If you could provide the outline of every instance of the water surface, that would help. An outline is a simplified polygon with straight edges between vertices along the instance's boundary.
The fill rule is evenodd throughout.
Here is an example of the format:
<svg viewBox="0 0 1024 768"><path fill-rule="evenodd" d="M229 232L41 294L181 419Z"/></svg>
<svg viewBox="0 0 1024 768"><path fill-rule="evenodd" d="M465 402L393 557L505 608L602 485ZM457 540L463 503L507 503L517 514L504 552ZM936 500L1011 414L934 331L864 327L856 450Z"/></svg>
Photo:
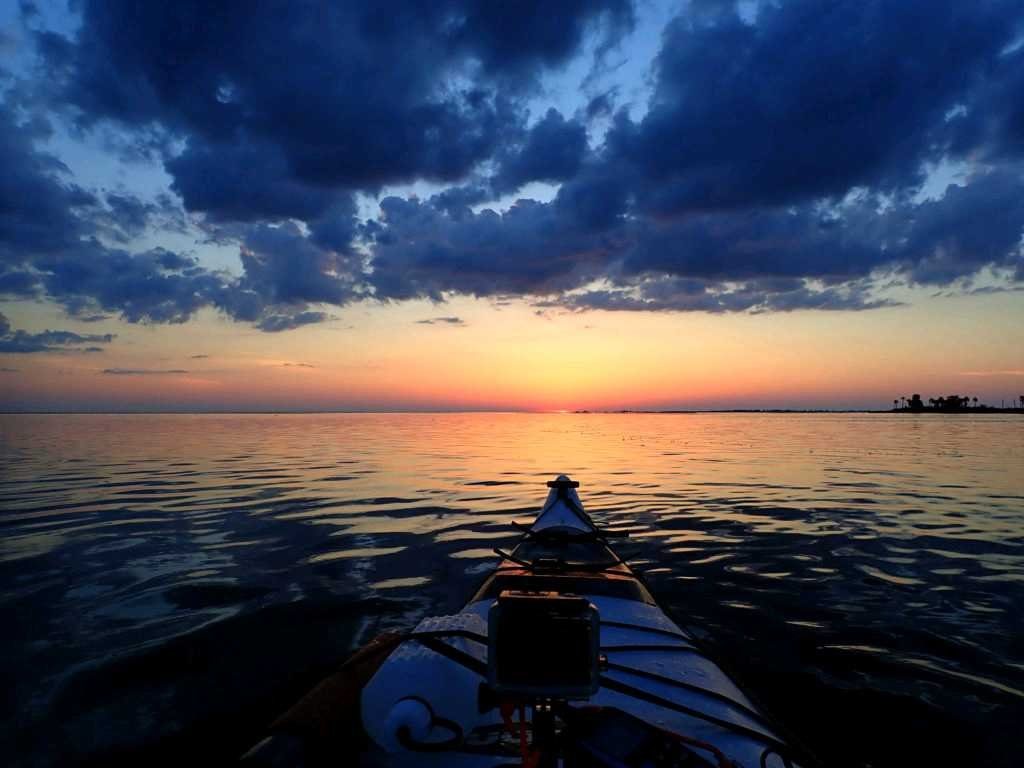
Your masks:
<svg viewBox="0 0 1024 768"><path fill-rule="evenodd" d="M496 561L491 550L515 540L507 521L534 514L550 475L567 471L582 482L581 497L596 519L632 534L620 550L640 569L673 617L703 635L760 701L827 762L836 765L1019 765L1019 726L1024 716L1024 420L1014 416L723 414L689 415L591 414L311 415L0 415L0 597L3 755L15 765L96 764L177 764L235 756L282 710L359 644L383 630L409 628L423 615L457 610Z"/></svg>

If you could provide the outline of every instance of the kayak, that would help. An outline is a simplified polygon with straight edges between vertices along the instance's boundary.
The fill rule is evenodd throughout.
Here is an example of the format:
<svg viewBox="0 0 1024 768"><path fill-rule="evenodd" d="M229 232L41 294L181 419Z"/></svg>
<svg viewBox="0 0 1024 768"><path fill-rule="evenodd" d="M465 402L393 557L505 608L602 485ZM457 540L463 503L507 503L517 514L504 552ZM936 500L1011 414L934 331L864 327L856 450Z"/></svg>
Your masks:
<svg viewBox="0 0 1024 768"><path fill-rule="evenodd" d="M511 551L494 550L502 560L458 614L423 619L410 633L383 635L355 653L338 672L315 689L275 723L271 735L243 756L244 765L455 766L598 767L790 768L813 764L713 659L697 638L673 622L656 602L642 580L608 543L620 534L600 527L585 511L577 493L578 483L563 475L548 483L548 498L534 521L517 525L523 535Z"/></svg>

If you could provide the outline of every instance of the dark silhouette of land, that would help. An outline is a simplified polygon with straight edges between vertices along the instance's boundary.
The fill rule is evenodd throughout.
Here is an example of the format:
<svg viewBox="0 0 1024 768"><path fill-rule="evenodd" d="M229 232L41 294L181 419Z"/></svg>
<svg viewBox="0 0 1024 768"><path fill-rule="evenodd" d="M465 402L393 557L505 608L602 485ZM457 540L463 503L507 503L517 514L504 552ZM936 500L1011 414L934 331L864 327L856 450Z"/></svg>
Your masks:
<svg viewBox="0 0 1024 768"><path fill-rule="evenodd" d="M962 396L955 394L933 398L929 398L925 403L920 394L915 393L909 397L900 397L893 400L893 407L890 412L909 413L1024 413L1024 394L1010 401L1010 406L1006 407L1005 402L999 407L992 406L980 403L978 397Z"/></svg>
<svg viewBox="0 0 1024 768"><path fill-rule="evenodd" d="M1005 406L1006 401L998 407L979 402L978 398L951 394L940 397L929 397L927 401L923 399L920 394L913 394L908 397L896 397L892 409L867 409L819 408L815 409L765 408L685 409L647 410L622 409L611 411L592 411L585 409L571 412L577 414L894 414L1024 414L1024 394L1010 400L1010 407Z"/></svg>

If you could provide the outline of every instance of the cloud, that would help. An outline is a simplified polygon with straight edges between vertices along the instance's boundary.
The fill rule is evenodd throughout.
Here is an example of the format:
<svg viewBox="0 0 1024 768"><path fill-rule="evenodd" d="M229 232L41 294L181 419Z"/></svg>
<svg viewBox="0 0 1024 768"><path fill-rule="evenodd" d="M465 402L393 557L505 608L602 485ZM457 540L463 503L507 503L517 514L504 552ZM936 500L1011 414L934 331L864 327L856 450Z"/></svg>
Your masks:
<svg viewBox="0 0 1024 768"><path fill-rule="evenodd" d="M91 194L66 181L67 171L57 159L34 146L39 129L32 123L19 123L5 103L0 105L0 163L6 170L0 177L0 210L4 210L4 224L0 234L0 294L19 297L48 297L82 320L97 320L114 313L130 323L184 323L203 307L215 307L230 317L272 330L327 318L326 313L310 313L305 303L318 300L342 305L356 296L352 271L360 266L346 254L320 248L289 223L276 227L261 223L238 230L242 243L241 258L245 271L240 277L203 267L194 256L159 248L138 252L108 245L104 239L114 227L128 239L151 215L150 207L119 197L121 224L111 224L111 210Z"/></svg>
<svg viewBox="0 0 1024 768"><path fill-rule="evenodd" d="M274 220L291 217L305 220L315 218L324 213L338 199L339 194L328 187L306 184L291 177L288 162L280 147L267 141L245 140L223 144L196 137L191 139L182 155L168 159L165 166L174 179L172 187L182 198L188 210L203 213L215 220L246 221Z"/></svg>
<svg viewBox="0 0 1024 768"><path fill-rule="evenodd" d="M19 372L19 369L10 367L0 367L0 373L15 373Z"/></svg>
<svg viewBox="0 0 1024 768"><path fill-rule="evenodd" d="M31 293L35 282L31 274L21 269L26 254L51 255L75 247L81 238L88 233L77 214L97 206L96 198L80 187L64 180L68 174L68 168L53 156L36 150L34 144L48 135L47 129L32 121L17 124L12 111L5 102L0 105L0 166L5 170L0 176L0 210L4 211L3 228L0 232L0 261L5 271L0 279L7 293L26 295Z"/></svg>
<svg viewBox="0 0 1024 768"><path fill-rule="evenodd" d="M267 316L257 324L258 329L268 332L278 332L294 329L306 325L320 323L330 318L327 313L315 311L304 311L293 315L281 314Z"/></svg>
<svg viewBox="0 0 1024 768"><path fill-rule="evenodd" d="M440 317L430 318L416 321L417 324L436 325L463 326L466 325L465 321L461 318L456 316L444 316Z"/></svg>
<svg viewBox="0 0 1024 768"><path fill-rule="evenodd" d="M841 203L699 212L682 218L624 217L601 205L609 198L580 191L584 176L562 187L552 203L521 200L501 214L488 210L452 213L418 201L393 198L382 201L383 227L374 233L372 282L377 298L442 300L447 295L527 296L571 308L727 312L731 311L860 310L892 306L895 301L875 295L873 274L894 274L911 283L950 284L994 267L1009 275L1021 259L1019 241L1024 223L1024 175L996 170L971 175L966 186L951 186L941 199L920 203L903 199L884 206L876 196L865 194Z"/></svg>
<svg viewBox="0 0 1024 768"><path fill-rule="evenodd" d="M200 267L196 261L159 248L137 254L104 245L99 236L107 212L96 197L65 180L67 170L56 158L35 148L39 129L32 123L18 123L6 104L0 104L0 164L6 171L0 175L0 210L4 210L4 225L0 233L0 287L9 295L28 297L44 294L63 305L72 314L88 316L103 312L118 312L128 321L181 322L212 300L226 286L223 278Z"/></svg>
<svg viewBox="0 0 1024 768"><path fill-rule="evenodd" d="M976 176L965 186L950 186L941 199L899 208L900 220L890 214L894 258L902 261L911 280L918 283L945 285L991 266L1011 269L1019 263L1022 228L1024 224L1024 176L1019 168L993 170Z"/></svg>
<svg viewBox="0 0 1024 768"><path fill-rule="evenodd" d="M154 229L166 229L180 232L185 231L184 213L176 202L166 193L160 194L154 202L146 201L127 194L107 193L104 197L105 208L96 210L95 221L100 231L107 236L123 244Z"/></svg>
<svg viewBox="0 0 1024 768"><path fill-rule="evenodd" d="M1021 10L1009 1L966 5L955 0L840 1L824 6L814 0L795 0L760 4L755 24L741 17L735 4L721 4L719 11L701 19L684 13L667 25L657 60L655 89L648 112L638 123L620 113L607 140L608 162L622 164L633 185L639 209L665 216L687 211L785 204L841 195L862 184L886 191L915 186L922 180L923 162L939 159L954 138L945 115L968 96L976 79L997 61L999 51L1013 39Z"/></svg>
<svg viewBox="0 0 1024 768"><path fill-rule="evenodd" d="M688 279L657 278L625 288L586 291L560 299L556 304L576 310L596 309L614 311L733 312L788 312L800 310L858 311L899 305L890 299L875 298L864 286L816 287L799 280L783 285L774 281L757 281L732 287Z"/></svg>
<svg viewBox="0 0 1024 768"><path fill-rule="evenodd" d="M190 359L208 359L210 356L206 354L195 354L190 356Z"/></svg>
<svg viewBox="0 0 1024 768"><path fill-rule="evenodd" d="M36 258L33 265L39 274L40 285L46 294L60 303L72 314L90 313L96 310L119 313L128 322L180 323L189 320L201 307L220 304L230 307L223 299L233 290L227 278L201 267L195 259L160 249L137 253L103 247L98 241L90 241L52 256Z"/></svg>
<svg viewBox="0 0 1024 768"><path fill-rule="evenodd" d="M355 275L358 270L358 262L346 253L320 248L293 223L287 223L280 226L257 225L247 230L244 237L241 258L245 271L240 287L259 296L263 302L271 304L299 304L305 302L344 304L356 295Z"/></svg>
<svg viewBox="0 0 1024 768"><path fill-rule="evenodd" d="M44 76L11 85L0 108L0 295L52 299L78 318L117 315L128 322L181 323L207 308L270 333L330 320L328 308L363 301L443 300L454 295L527 300L541 307L630 311L782 312L798 310L857 311L892 306L883 286L902 283L970 291L1007 289L1024 282L1024 47L1012 45L1024 29L1024 10L1014 1L898 0L760 3L753 15L725 2L688 3L662 31L646 105L625 105L623 86L606 87L573 114L537 105L550 94L551 73L577 70L582 51L607 51L634 26L632 6L623 0L566 1L555 14L542 3L415 2L327 4L313 22L303 6L233 4L83 2L75 37L39 30L34 38ZM58 116L85 132L109 132L120 145L161 162L179 199L87 190L43 147ZM210 238L238 245L241 275L210 268L189 253L128 247L159 231L182 226L185 209ZM925 199L920 193L929 169L944 164L965 168L957 184ZM484 206L539 180L558 188L552 200L517 200L499 212ZM390 187L428 181L430 197L385 196L377 216L366 220L364 203ZM1001 285L975 285L980 275L995 275Z"/></svg>
<svg viewBox="0 0 1024 768"><path fill-rule="evenodd" d="M0 312L0 353L15 354L66 352L103 352L102 348L94 345L99 344L109 344L115 338L115 334L83 334L62 330L47 330L37 333L30 333L26 331L13 329L7 317Z"/></svg>
<svg viewBox="0 0 1024 768"><path fill-rule="evenodd" d="M102 373L106 375L131 376L166 375L173 375L188 374L189 371L181 369L138 369L116 368L103 369Z"/></svg>
<svg viewBox="0 0 1024 768"><path fill-rule="evenodd" d="M586 149L585 130L552 110L528 130L526 98L539 90L542 73L565 64L595 35L607 45L633 26L632 7L626 0L570 1L553 15L540 3L521 3L512 8L453 0L436 4L396 3L383 14L376 2L333 4L317 9L317 23L305 23L303 14L229 4L212 13L204 3L186 2L162 9L118 2L82 4L80 28L73 40L46 30L35 35L47 75L45 96L86 130L106 125L151 144L153 133L165 132L162 160L186 209L203 215L208 225L247 223L252 226L239 232L244 275L236 281L193 264L168 268L150 254L129 254L82 241L100 230L123 242L151 225L158 209L120 194L85 201L93 210L77 213L68 199L81 193L36 173L36 180L47 185L57 226L45 228L68 237L50 248L55 258L27 265L46 278L35 282L23 271L1 276L24 293L43 292L77 314L96 309L116 312L129 322L182 322L206 305L271 332L327 318L308 309L306 303L342 304L359 299L364 264L351 256L351 245L359 230L352 193L417 179L457 181L507 148L495 182L502 190L538 179L572 176ZM21 155L47 160L25 140ZM302 232L288 218L307 223Z"/></svg>
<svg viewBox="0 0 1024 768"><path fill-rule="evenodd" d="M285 362L280 364L280 367L293 367L300 368L313 369L317 367L312 364L305 363L299 362Z"/></svg>
<svg viewBox="0 0 1024 768"><path fill-rule="evenodd" d="M474 214L469 210L453 217L428 203L392 197L382 200L383 228L373 232L373 273L368 277L377 298L397 300L422 297L439 300L448 292L478 296L525 295L547 293L578 285L582 277L594 275L608 261L610 245L597 234L562 216L556 205L521 199L503 214L486 209Z"/></svg>
<svg viewBox="0 0 1024 768"><path fill-rule="evenodd" d="M991 371L969 371L961 372L959 375L971 377L1002 377L1006 376L1011 377L1019 377L1024 376L1024 370L993 370Z"/></svg>
<svg viewBox="0 0 1024 768"><path fill-rule="evenodd" d="M194 0L164 6L156 3L142 8L130 2L84 3L80 30L73 41L48 32L38 43L61 100L72 108L83 127L107 120L135 130L158 125L187 139L184 150L165 164L188 209L231 220L316 218L348 191L421 178L456 180L493 155L508 130L525 120L509 97L537 89L542 72L567 62L591 32L612 39L633 25L632 5L625 0L569 0L553 14L540 2L518 3L511 7L468 1L390 3L387 10L370 1L317 5L314 19L302 9L234 3L221 4L213 13L207 4Z"/></svg>
<svg viewBox="0 0 1024 768"><path fill-rule="evenodd" d="M591 98L586 107L585 112L587 118L591 120L601 117L609 117L613 114L615 102L618 96L618 87L612 87Z"/></svg>
<svg viewBox="0 0 1024 768"><path fill-rule="evenodd" d="M950 121L953 134L952 151L962 156L971 154L988 162L997 162L1001 160L1019 160L1024 154L1024 107L1020 98L1024 90L1024 51L1019 44L1020 20L1018 16L1015 32L1019 36L1010 49L994 59L978 76L977 82L963 100L955 118Z"/></svg>
<svg viewBox="0 0 1024 768"><path fill-rule="evenodd" d="M498 195L513 191L532 181L560 181L574 177L579 172L588 148L586 128L577 122L565 120L559 112L553 108L548 110L544 118L531 128L522 141L514 150L505 149L500 153L499 170L490 182Z"/></svg>

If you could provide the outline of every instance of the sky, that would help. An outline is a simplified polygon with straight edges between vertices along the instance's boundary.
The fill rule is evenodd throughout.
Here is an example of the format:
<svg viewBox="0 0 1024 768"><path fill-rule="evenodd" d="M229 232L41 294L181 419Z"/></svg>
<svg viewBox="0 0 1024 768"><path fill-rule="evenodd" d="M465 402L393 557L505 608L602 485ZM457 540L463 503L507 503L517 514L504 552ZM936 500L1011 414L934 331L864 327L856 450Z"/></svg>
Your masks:
<svg viewBox="0 0 1024 768"><path fill-rule="evenodd" d="M515 410L770 408L885 408L899 396L965 394L995 405L1024 393L1024 6L1017 0L756 0L493 2L486 0L165 3L0 1L0 410Z"/></svg>

